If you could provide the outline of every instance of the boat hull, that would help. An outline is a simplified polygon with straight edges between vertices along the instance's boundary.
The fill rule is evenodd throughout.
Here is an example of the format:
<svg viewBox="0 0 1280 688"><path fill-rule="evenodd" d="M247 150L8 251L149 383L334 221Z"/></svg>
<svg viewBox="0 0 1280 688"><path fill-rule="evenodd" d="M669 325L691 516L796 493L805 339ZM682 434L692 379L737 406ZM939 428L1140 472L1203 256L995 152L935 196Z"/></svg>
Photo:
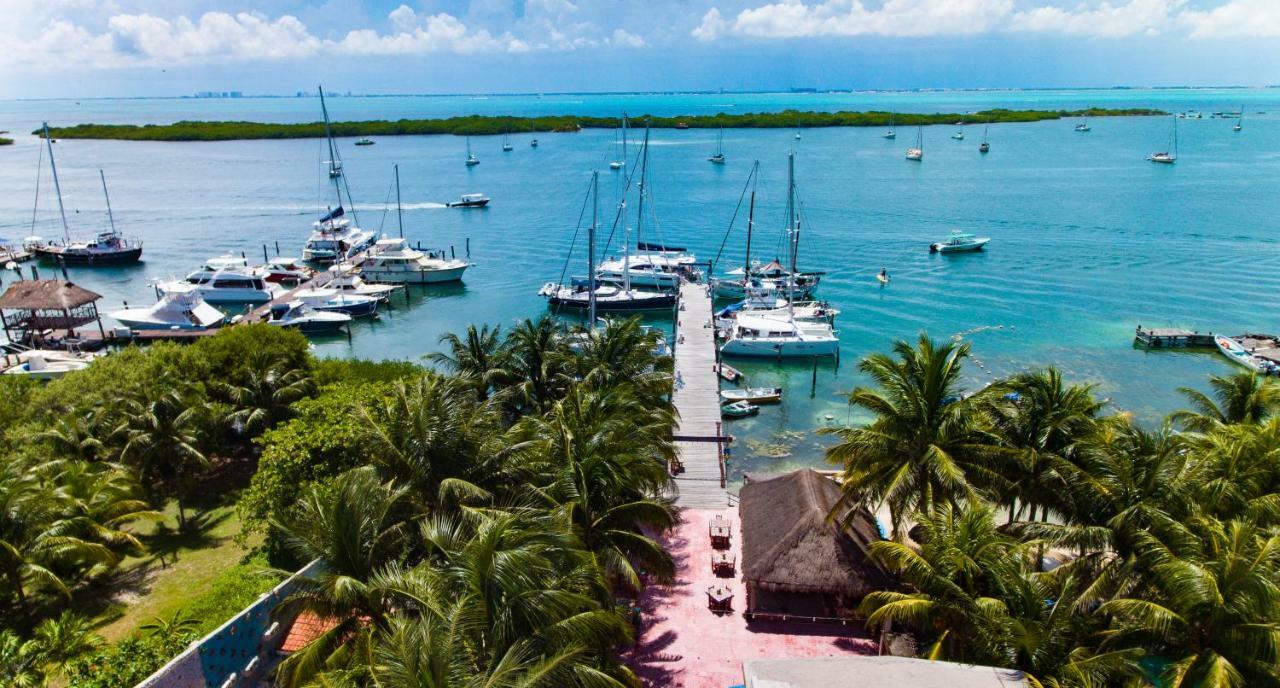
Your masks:
<svg viewBox="0 0 1280 688"><path fill-rule="evenodd" d="M134 263L139 262L143 248L139 246L116 251L94 252L68 251L64 250L59 247L36 247L31 250L37 257L46 260L61 261L69 265L114 265Z"/></svg>
<svg viewBox="0 0 1280 688"><path fill-rule="evenodd" d="M432 270L416 270L412 271L382 270L362 268L360 274L363 279L371 282L391 284L430 284L460 281L468 265Z"/></svg>
<svg viewBox="0 0 1280 688"><path fill-rule="evenodd" d="M488 205L490 198L478 201L463 201L446 203L446 206L450 208L482 208Z"/></svg>
<svg viewBox="0 0 1280 688"><path fill-rule="evenodd" d="M838 355L839 345L837 340L797 341L783 341L763 339L732 339L721 345L721 353L728 356L774 358L828 356Z"/></svg>
<svg viewBox="0 0 1280 688"><path fill-rule="evenodd" d="M672 310L677 302L676 295L670 294L657 298L635 299L598 299L596 303L596 312L639 312ZM577 298L565 298L553 296L548 299L548 305L554 308L580 310L590 310L589 300Z"/></svg>

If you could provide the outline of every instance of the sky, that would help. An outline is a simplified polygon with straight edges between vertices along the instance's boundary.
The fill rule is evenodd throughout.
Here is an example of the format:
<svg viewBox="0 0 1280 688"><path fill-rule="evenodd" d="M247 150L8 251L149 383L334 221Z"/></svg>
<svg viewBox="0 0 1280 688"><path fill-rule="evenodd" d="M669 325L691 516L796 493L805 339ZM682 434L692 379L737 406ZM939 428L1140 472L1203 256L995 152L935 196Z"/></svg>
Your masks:
<svg viewBox="0 0 1280 688"><path fill-rule="evenodd" d="M174 96L209 90L236 90L251 94L291 94L323 82L329 90L362 93L494 93L712 90L999 88L1280 84L1280 0L92 0L1 0L0 98Z"/></svg>

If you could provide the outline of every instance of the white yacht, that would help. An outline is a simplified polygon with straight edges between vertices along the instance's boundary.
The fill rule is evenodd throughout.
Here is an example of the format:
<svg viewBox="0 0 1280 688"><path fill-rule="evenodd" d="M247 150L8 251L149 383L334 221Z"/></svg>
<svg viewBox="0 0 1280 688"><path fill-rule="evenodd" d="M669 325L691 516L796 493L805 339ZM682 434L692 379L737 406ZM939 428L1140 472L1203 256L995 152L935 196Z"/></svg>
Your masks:
<svg viewBox="0 0 1280 688"><path fill-rule="evenodd" d="M268 313L266 323L274 326L298 329L302 333L315 334L335 333L351 322L352 317L343 313L318 311L300 301L295 300L287 303L273 304Z"/></svg>
<svg viewBox="0 0 1280 688"><path fill-rule="evenodd" d="M225 321L225 315L194 292L176 292L165 295L153 305L145 307L126 307L106 314L130 329L141 330L202 330L217 327Z"/></svg>
<svg viewBox="0 0 1280 688"><path fill-rule="evenodd" d="M395 285L372 284L365 281L357 274L351 271L353 267L349 265L335 265L329 269L334 275L325 285L327 288L339 290L343 292L365 296L371 296L385 302L397 288Z"/></svg>
<svg viewBox="0 0 1280 688"><path fill-rule="evenodd" d="M293 297L318 311L343 313L353 317L370 317L375 314L378 306L382 299L372 296L367 296L346 292L333 288L305 288L293 292Z"/></svg>
<svg viewBox="0 0 1280 688"><path fill-rule="evenodd" d="M360 275L369 281L396 284L423 284L459 281L471 263L461 259L450 259L411 248L403 238L385 238L378 241L365 255L360 267Z"/></svg>
<svg viewBox="0 0 1280 688"><path fill-rule="evenodd" d="M347 258L366 249L373 244L376 238L376 234L358 228L343 216L344 209L340 207L312 224L314 229L303 248L303 260L310 262L329 263Z"/></svg>
<svg viewBox="0 0 1280 688"><path fill-rule="evenodd" d="M219 270L202 269L191 273L183 280L174 280L157 284L156 288L162 295L177 294L185 294L197 296L210 303L266 303L274 298L278 287L269 283L260 275L241 269L228 268Z"/></svg>
<svg viewBox="0 0 1280 688"><path fill-rule="evenodd" d="M979 237L970 233L964 233L954 229L946 241L930 244L930 253L950 253L982 250L991 239L987 237Z"/></svg>
<svg viewBox="0 0 1280 688"><path fill-rule="evenodd" d="M734 321L721 348L722 355L752 357L799 357L836 355L840 343L829 323L798 320L784 313L780 315L741 314Z"/></svg>
<svg viewBox="0 0 1280 688"><path fill-rule="evenodd" d="M1171 139L1172 145L1170 150L1152 153L1147 159L1153 163L1170 164L1176 163L1178 155L1178 143L1177 118L1174 118Z"/></svg>

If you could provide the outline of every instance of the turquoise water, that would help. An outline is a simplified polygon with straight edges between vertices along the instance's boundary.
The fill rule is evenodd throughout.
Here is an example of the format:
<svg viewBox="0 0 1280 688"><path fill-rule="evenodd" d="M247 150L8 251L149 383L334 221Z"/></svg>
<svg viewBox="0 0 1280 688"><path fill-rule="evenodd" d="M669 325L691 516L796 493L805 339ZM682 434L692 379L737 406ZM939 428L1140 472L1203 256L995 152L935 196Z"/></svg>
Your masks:
<svg viewBox="0 0 1280 688"><path fill-rule="evenodd" d="M737 109L836 108L952 111L990 107L1156 106L1172 111L1200 109L1207 119L1180 121L1180 160L1176 166L1154 166L1142 158L1167 144L1168 118L1097 119L1088 135L1075 133L1068 121L990 126L991 154L979 156L982 127L966 126L964 142L950 141L954 127L927 128L923 164L902 159L914 132L886 142L875 129L813 129L796 142L789 131L726 130L725 167L704 161L715 145L714 131L655 131L651 156L656 214L664 238L712 259L721 243L753 160L762 161L757 216L757 256L769 259L780 244L787 154L794 149L806 221L800 259L804 267L829 271L819 295L840 308L841 362L819 365L811 396L812 366L741 362L752 384L780 384L788 389L785 403L733 424L736 471L821 463L821 426L853 420L843 397L859 380L858 358L922 331L972 342L978 363L967 368L970 387L1030 366L1053 364L1146 421L1179 407L1176 388L1231 369L1218 355L1141 351L1130 344L1138 324L1230 332L1275 330L1280 295L1277 186L1280 182L1280 117L1256 111L1280 111L1280 91L1183 91L1070 91L833 95L565 96L493 98L339 98L331 105L336 119L498 112L697 112L732 103ZM607 170L612 133L586 130L577 134L541 134L538 150L517 136L513 153L501 153L499 136L471 140L482 165L463 167L464 140L451 136L385 138L365 149L340 142L362 225L395 231L395 215L383 213L395 162L400 164L407 238L434 247L470 248L475 263L463 285L416 291L377 321L356 326L353 338L316 342L320 355L417 359L434 348L439 335L478 321L504 325L546 312L536 288L559 277L593 168L602 170L602 196L612 204L620 175ZM105 295L103 309L151 299L149 280L186 273L204 258L229 250L260 256L264 242L296 256L316 211L329 198L319 171L320 142L137 143L69 140L58 144L59 171L74 224L87 230L107 223L96 169L106 168L118 225L147 242L142 266L73 271L73 279ZM156 122L180 118L315 119L313 99L247 99L236 101L154 100L0 102L0 129L29 132L40 120ZM37 140L21 134L16 145L0 149L0 236L19 238L32 232ZM955 227L993 238L987 253L942 257L926 250ZM59 234L46 170L35 234ZM494 204L485 211L445 210L440 204L472 190L489 194ZM1242 133L1206 113L1247 105ZM742 261L741 225L730 239L722 263ZM873 279L882 266L894 277L886 289Z"/></svg>

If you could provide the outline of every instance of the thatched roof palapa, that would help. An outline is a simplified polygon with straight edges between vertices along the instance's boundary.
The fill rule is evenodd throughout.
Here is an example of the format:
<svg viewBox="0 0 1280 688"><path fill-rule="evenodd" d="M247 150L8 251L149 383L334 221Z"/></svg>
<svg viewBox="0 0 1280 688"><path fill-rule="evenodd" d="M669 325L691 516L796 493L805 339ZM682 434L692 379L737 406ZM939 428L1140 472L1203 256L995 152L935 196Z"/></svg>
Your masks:
<svg viewBox="0 0 1280 688"><path fill-rule="evenodd" d="M858 597L887 586L889 577L865 554L870 544L881 539L874 517L863 508L854 513L849 528L840 526L849 518L850 509L843 509L832 519L827 518L840 497L839 485L811 468L773 478L751 482L741 488L740 499L743 545L743 572L746 580L768 590L783 592L841 594Z"/></svg>
<svg viewBox="0 0 1280 688"><path fill-rule="evenodd" d="M0 297L0 309L19 310L71 310L99 300L102 296L70 282L59 280L20 280L12 284Z"/></svg>

